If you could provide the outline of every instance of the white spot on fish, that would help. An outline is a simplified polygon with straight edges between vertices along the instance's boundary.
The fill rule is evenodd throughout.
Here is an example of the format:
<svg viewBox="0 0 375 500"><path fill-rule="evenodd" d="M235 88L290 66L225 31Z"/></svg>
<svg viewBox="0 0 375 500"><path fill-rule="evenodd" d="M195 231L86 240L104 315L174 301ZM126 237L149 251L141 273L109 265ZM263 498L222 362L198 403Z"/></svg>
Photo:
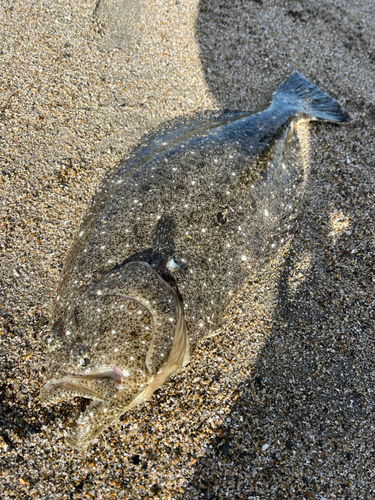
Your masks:
<svg viewBox="0 0 375 500"><path fill-rule="evenodd" d="M269 216L269 213L267 209L265 209L265 216Z"/></svg>
<svg viewBox="0 0 375 500"><path fill-rule="evenodd" d="M79 234L80 238L81 237L84 235L84 231L81 231Z"/></svg>
<svg viewBox="0 0 375 500"><path fill-rule="evenodd" d="M102 295L103 291L102 293L102 290L98 290L97 293L97 295Z"/></svg>

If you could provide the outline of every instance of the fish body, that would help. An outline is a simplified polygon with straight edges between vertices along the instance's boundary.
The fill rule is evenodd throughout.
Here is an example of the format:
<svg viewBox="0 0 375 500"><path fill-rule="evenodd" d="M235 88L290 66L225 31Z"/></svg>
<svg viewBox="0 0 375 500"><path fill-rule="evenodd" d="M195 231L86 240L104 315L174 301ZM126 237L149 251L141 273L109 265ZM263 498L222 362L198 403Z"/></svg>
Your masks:
<svg viewBox="0 0 375 500"><path fill-rule="evenodd" d="M284 246L293 233L308 170L298 135L298 123L302 120L325 120L339 123L349 121L349 117L339 104L297 73L293 73L275 92L271 106L260 114L228 114L195 126L169 130L138 149L100 188L67 259L53 312L49 361L42 396L43 401L56 401L64 397L82 396L93 400L65 441L78 450L84 449L108 426L130 408L147 399L171 375L185 366L199 341L217 331L228 303L255 273Z"/></svg>

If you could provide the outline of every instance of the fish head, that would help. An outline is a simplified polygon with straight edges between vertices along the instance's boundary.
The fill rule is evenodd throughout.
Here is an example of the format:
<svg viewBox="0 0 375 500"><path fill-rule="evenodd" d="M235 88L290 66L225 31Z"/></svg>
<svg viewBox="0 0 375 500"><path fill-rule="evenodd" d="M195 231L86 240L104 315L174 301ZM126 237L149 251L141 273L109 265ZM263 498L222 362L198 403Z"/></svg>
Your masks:
<svg viewBox="0 0 375 500"><path fill-rule="evenodd" d="M82 294L80 298L64 309L66 313L57 317L47 338L49 355L41 397L43 402L56 402L62 399L79 396L92 400L91 404L78 420L77 427L70 439L69 444L78 449L84 449L106 427L130 408L147 399L168 377L182 368L189 360L188 340L182 304L175 290L158 275L146 262L131 262L108 273Z"/></svg>

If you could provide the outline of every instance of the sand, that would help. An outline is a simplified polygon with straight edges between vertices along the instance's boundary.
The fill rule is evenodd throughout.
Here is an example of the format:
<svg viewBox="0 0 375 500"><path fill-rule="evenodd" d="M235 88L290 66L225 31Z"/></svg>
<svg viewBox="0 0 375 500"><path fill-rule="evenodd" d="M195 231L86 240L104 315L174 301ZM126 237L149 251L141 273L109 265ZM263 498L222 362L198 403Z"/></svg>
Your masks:
<svg viewBox="0 0 375 500"><path fill-rule="evenodd" d="M375 499L374 345L375 153L375 4L367 1L331 0L177 0L55 0L6 0L0 4L0 45L1 303L0 498L5 499L266 499ZM314 123L304 129L309 155L310 178L296 236L289 249L252 281L233 303L223 333L202 343L186 370L165 384L151 401L121 417L85 454L72 451L63 443L64 428L72 424L82 405L79 399L42 407L38 397L43 378L49 315L64 258L100 180L149 132L176 117L225 108L258 111L268 106L274 89L295 69L340 101L355 120L348 126Z"/></svg>

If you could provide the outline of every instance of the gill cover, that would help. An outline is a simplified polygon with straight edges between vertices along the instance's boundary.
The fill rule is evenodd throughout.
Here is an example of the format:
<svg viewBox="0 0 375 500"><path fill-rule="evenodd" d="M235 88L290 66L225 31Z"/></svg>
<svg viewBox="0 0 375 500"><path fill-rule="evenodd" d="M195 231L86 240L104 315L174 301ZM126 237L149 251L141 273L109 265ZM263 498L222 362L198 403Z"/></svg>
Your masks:
<svg viewBox="0 0 375 500"><path fill-rule="evenodd" d="M149 348L145 360L145 369L149 375L155 375L168 359L172 349L173 343L177 341L176 334L182 344L186 343L181 337L186 337L186 329L184 323L183 307L176 293L170 285L162 278L145 262L131 262L112 271L98 282L95 286L90 289L90 295L98 296L102 299L112 296L127 300L146 308L153 318ZM176 364L182 363L180 356L175 353L175 360ZM127 325L123 323L122 328L126 330ZM186 352L181 352L182 359L185 356Z"/></svg>

